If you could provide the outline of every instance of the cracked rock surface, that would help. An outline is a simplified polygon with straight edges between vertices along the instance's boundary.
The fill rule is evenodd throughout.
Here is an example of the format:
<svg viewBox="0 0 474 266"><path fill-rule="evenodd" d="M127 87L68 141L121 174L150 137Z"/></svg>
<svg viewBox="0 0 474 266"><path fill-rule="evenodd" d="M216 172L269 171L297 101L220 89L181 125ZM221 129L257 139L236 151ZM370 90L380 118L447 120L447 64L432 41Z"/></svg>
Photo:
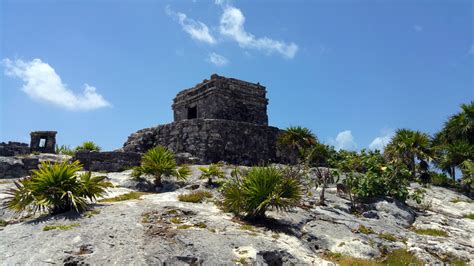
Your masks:
<svg viewBox="0 0 474 266"><path fill-rule="evenodd" d="M64 264L68 265L89 264L101 264L139 265L150 264L186 265L231 265L249 263L260 265L292 265L296 264L331 265L321 257L325 251L337 252L345 255L364 258L376 258L387 252L398 249L407 249L426 263L435 264L451 258L460 258L471 264L474 260L474 220L462 217L474 212L474 204L469 198L448 189L434 186L428 189L422 206L410 201L405 204L389 199L379 199L367 204L364 212L356 214L349 212L349 200L336 195L336 187L330 186L326 192L326 206L317 206L320 190L311 190L312 197L305 196L302 205L287 212L268 211L269 220L266 225L250 225L219 209L215 203L219 200L218 189L206 187L206 180L200 179L197 166L192 166L193 174L186 182L169 187L168 192L146 193L137 200L93 204L90 212L83 215L68 213L61 215L17 218L9 210L0 210L0 218L10 223L0 228L0 263L5 265L18 264ZM106 197L110 198L136 190L137 182L130 179L131 170L118 173L99 174L105 175L116 185ZM178 195L206 189L212 193L214 197L201 203L179 202ZM447 233L446 237L422 235L416 233L413 229L438 229ZM5 199L4 189L13 186L13 179L2 179L0 186L0 200ZM70 225L67 229L43 230L46 225ZM419 186L413 183L412 188Z"/></svg>

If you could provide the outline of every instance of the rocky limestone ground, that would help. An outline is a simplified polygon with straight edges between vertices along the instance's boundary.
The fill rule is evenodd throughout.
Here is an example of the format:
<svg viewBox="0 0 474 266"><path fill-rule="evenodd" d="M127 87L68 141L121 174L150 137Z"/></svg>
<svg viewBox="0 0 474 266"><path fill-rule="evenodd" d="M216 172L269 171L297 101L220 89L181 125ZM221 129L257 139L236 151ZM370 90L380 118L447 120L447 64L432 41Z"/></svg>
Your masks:
<svg viewBox="0 0 474 266"><path fill-rule="evenodd" d="M448 189L434 186L428 189L423 204L418 204L409 201L407 205L388 199L380 199L366 205L366 209L358 214L349 213L350 200L338 196L333 185L326 190L327 206L317 206L320 190L310 190L300 206L286 213L272 211L268 212L269 220L265 225L251 225L219 209L215 202L219 201L218 189L206 187L206 180L199 179L198 166L192 166L193 174L187 181L168 186L168 192L143 194L140 199L94 204L89 212L82 215L71 213L53 216L44 215L39 217L14 217L9 210L0 210L0 219L10 222L5 226L0 226L0 263L5 265L20 264L38 265L47 264L114 264L127 265L131 264L214 265L256 264L261 265L301 264L299 265L329 265L333 263L323 259L323 253L328 251L361 258L375 258L396 249L408 249L427 264L439 264L453 258L463 259L472 266L474 261L474 220L462 216L474 213L474 204L469 198ZM118 173L94 173L107 176L117 187L110 189L107 199L136 190L137 182L130 179L130 170ZM202 203L188 203L177 200L179 195L202 190L210 191L214 196ZM447 236L432 236L416 234L415 229L438 229L446 232ZM6 197L4 190L13 186L13 179L0 179L0 200ZM64 226L64 228L45 231L49 226Z"/></svg>

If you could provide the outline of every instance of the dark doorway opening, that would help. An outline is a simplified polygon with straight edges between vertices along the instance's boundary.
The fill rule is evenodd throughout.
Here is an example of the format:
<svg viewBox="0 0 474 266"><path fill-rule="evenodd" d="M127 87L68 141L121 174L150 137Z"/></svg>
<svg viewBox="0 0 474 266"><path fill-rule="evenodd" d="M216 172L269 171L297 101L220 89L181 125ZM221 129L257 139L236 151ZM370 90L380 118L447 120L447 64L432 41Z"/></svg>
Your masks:
<svg viewBox="0 0 474 266"><path fill-rule="evenodd" d="M188 109L188 113L187 118L190 119L196 119L197 117L197 108L196 106L194 107L189 107Z"/></svg>

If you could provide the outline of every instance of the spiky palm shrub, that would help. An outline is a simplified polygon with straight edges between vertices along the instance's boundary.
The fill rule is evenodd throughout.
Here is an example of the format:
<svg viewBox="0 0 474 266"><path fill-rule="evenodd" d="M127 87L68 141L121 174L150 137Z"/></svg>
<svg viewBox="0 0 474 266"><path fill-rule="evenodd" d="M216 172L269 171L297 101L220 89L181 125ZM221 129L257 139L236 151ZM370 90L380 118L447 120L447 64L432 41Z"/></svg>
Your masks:
<svg viewBox="0 0 474 266"><path fill-rule="evenodd" d="M291 159L292 163L298 163L294 161L299 161L304 160L307 155L308 150L313 146L318 143L317 137L312 133L310 129L304 127L298 126L293 126L286 129L278 136L277 143L278 147L283 151L289 154L289 156Z"/></svg>
<svg viewBox="0 0 474 266"><path fill-rule="evenodd" d="M76 173L83 168L78 160L72 163L68 162L57 163L43 162L38 170L34 170L31 177L22 179L15 182L15 188L11 188L7 192L9 196L6 201L6 206L18 213L26 211L37 212L49 211L53 213L58 213L72 210L81 211L86 208L88 201L94 201L96 198L105 194L107 188L112 186L111 182L106 181L104 176L92 177L90 171L83 174Z"/></svg>
<svg viewBox="0 0 474 266"><path fill-rule="evenodd" d="M166 148L162 146L158 146L147 151L143 156L141 160L141 165L134 168L132 175L133 177L138 178L145 174L153 176L155 179L155 186L162 186L162 177L169 177L173 176L179 179L185 180L191 173L190 169L186 164L178 168L176 162L174 154Z"/></svg>
<svg viewBox="0 0 474 266"><path fill-rule="evenodd" d="M201 178L207 178L208 180L208 184L211 185L213 184L212 180L213 176L215 178L224 178L225 176L224 172L223 172L218 164L212 164L208 166L210 167L199 167L199 169L201 172Z"/></svg>
<svg viewBox="0 0 474 266"><path fill-rule="evenodd" d="M299 203L301 198L301 189L297 180L284 176L281 170L273 167L254 167L247 172L245 176L232 178L224 186L222 192L224 197L223 204L225 209L238 215L243 214L251 218L261 219L265 217L265 213L269 208L273 208L277 210L287 211L291 207Z"/></svg>
<svg viewBox="0 0 474 266"><path fill-rule="evenodd" d="M76 147L76 151L94 151L99 152L101 149L101 147L97 145L97 144L92 141L84 141L80 146Z"/></svg>

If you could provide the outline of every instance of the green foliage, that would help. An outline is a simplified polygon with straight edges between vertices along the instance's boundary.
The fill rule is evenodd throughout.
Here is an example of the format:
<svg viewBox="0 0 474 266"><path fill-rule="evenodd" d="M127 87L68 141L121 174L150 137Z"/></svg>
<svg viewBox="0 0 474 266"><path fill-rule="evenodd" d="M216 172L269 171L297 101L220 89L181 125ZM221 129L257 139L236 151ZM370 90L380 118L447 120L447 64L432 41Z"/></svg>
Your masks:
<svg viewBox="0 0 474 266"><path fill-rule="evenodd" d="M339 253L325 252L323 256L324 258L334 262L341 266L388 266L404 266L408 265L415 266L421 266L425 264L417 258L411 253L403 249L398 249L400 250L395 250L389 254L384 258L378 260L374 260L357 258L352 257L343 255Z"/></svg>
<svg viewBox="0 0 474 266"><path fill-rule="evenodd" d="M375 232L370 228L368 228L363 225L359 225L358 229L356 230L359 232L363 234L367 234L366 235L370 234L374 234Z"/></svg>
<svg viewBox="0 0 474 266"><path fill-rule="evenodd" d="M241 178L239 177L233 178L225 184L222 191L224 198L223 205L226 210L239 214L245 213L248 217L261 218L265 217L265 213L268 208L273 208L284 211L299 203L301 196L301 189L298 181L292 178L284 176L281 170L273 167L253 167Z"/></svg>
<svg viewBox="0 0 474 266"><path fill-rule="evenodd" d="M293 163L301 161L305 159L308 151L314 145L318 142L317 137L312 133L310 129L304 127L298 126L295 126L286 128L278 137L277 142L277 146L284 152L288 154L291 159Z"/></svg>
<svg viewBox="0 0 474 266"><path fill-rule="evenodd" d="M472 219L474 219L474 213L469 213L471 214L467 214L463 216L463 218Z"/></svg>
<svg viewBox="0 0 474 266"><path fill-rule="evenodd" d="M224 178L225 176L224 172L221 169L219 164L210 164L208 168L204 167L199 167L199 169L201 172L201 178L207 178L209 184L212 184L212 178Z"/></svg>
<svg viewBox="0 0 474 266"><path fill-rule="evenodd" d="M426 191L426 190L420 188L416 188L413 192L414 193L410 194L410 198L416 202L417 204L421 204L424 198Z"/></svg>
<svg viewBox="0 0 474 266"><path fill-rule="evenodd" d="M75 152L75 150L70 148L69 146L64 145L58 146L60 145L56 145L56 149L55 147L56 153L66 155L74 156Z"/></svg>
<svg viewBox="0 0 474 266"><path fill-rule="evenodd" d="M116 196L116 197L111 198L107 198L99 200L99 202L116 202L129 200L133 200L140 199L142 195L144 195L147 193L143 192L137 192L133 191L128 193Z"/></svg>
<svg viewBox="0 0 474 266"><path fill-rule="evenodd" d="M182 194L178 196L178 200L184 202L200 203L201 202L206 198L212 198L212 194L210 192L206 191L198 191L187 194Z"/></svg>
<svg viewBox="0 0 474 266"><path fill-rule="evenodd" d="M81 226L80 225L79 223L74 223L72 224L65 225L59 224L47 225L43 227L43 231L58 230L69 230L75 227Z"/></svg>
<svg viewBox="0 0 474 266"><path fill-rule="evenodd" d="M67 211L73 209L80 211L85 209L88 201L95 201L97 197L103 196L106 192L107 188L112 186L111 182L105 181L106 177L92 177L90 172L79 174L76 173L83 168L78 161L71 163L67 162L59 163L43 162L38 170L33 170L31 178L25 178L15 182L15 188L11 188L7 192L9 195L6 202L7 207L17 212L30 211L36 212L49 211L55 213Z"/></svg>
<svg viewBox="0 0 474 266"><path fill-rule="evenodd" d="M94 151L99 152L101 149L101 147L97 145L97 144L92 141L86 141L81 144L82 145L77 146L75 150L78 151Z"/></svg>
<svg viewBox="0 0 474 266"><path fill-rule="evenodd" d="M456 169L466 169L462 166L466 160L470 161L474 161L474 101L472 101L468 104L461 104L461 111L450 117L445 123L441 131L435 134L433 141L433 144L435 152L435 165L444 172L450 175L455 180ZM462 175L466 176L464 171Z"/></svg>
<svg viewBox="0 0 474 266"><path fill-rule="evenodd" d="M416 165L416 159L423 163L421 164L429 165L425 162L431 160L432 156L430 138L428 134L419 131L415 131L407 129L398 129L395 134L395 135L385 149L384 154L390 161L394 161L396 163L404 163L411 172L412 179L415 179Z"/></svg>
<svg viewBox="0 0 474 266"><path fill-rule="evenodd" d="M347 177L344 181L347 186L356 197L361 198L369 198L381 196L390 196L398 199L402 201L406 200L409 194L408 189L409 184L408 180L410 173L405 165L393 163L393 164L381 164L378 159L368 157L362 161L362 165L366 169L366 173L359 173L351 172L347 174Z"/></svg>
<svg viewBox="0 0 474 266"><path fill-rule="evenodd" d="M447 232L441 230L435 229L416 229L417 228L413 229L413 231L418 234L423 235L435 236L446 237L448 236Z"/></svg>
<svg viewBox="0 0 474 266"><path fill-rule="evenodd" d="M398 249L389 254L382 263L383 265L398 266L406 266L404 265L419 266L424 265L424 263L411 253L409 251L402 249Z"/></svg>
<svg viewBox="0 0 474 266"><path fill-rule="evenodd" d="M2 219L0 219L0 227L4 227L9 224L8 223L8 222Z"/></svg>
<svg viewBox="0 0 474 266"><path fill-rule="evenodd" d="M381 238L389 241L396 242L397 240L397 238L393 235L389 233L380 233L379 236Z"/></svg>
<svg viewBox="0 0 474 266"><path fill-rule="evenodd" d="M431 172L430 171L431 183L434 185L445 187L448 187L456 185L449 179L447 175L443 173Z"/></svg>
<svg viewBox="0 0 474 266"><path fill-rule="evenodd" d="M166 148L162 146L158 146L147 151L143 156L141 160L141 165L134 168L132 173L132 177L138 178L144 174L150 175L155 178L155 183L157 186L161 186L162 177L167 176L173 176L179 179L185 180L191 173L191 169L186 165L181 166L183 167L178 168L176 162L174 154Z"/></svg>

